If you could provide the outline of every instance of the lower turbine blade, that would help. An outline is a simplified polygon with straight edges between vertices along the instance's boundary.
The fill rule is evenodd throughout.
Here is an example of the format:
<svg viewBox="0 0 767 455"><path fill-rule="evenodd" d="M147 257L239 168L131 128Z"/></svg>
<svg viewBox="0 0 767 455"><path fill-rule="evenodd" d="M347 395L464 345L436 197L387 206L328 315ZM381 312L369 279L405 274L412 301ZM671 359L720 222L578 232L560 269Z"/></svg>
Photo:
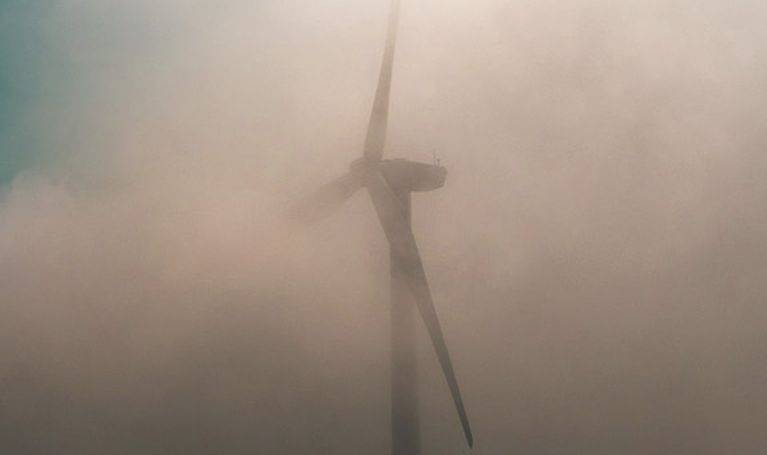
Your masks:
<svg viewBox="0 0 767 455"><path fill-rule="evenodd" d="M420 257L416 258L409 257L397 259L405 274L409 287L414 296L422 318L431 338L436 354L452 396L464 433L468 446L473 447L473 437L457 381L444 337L433 302Z"/></svg>
<svg viewBox="0 0 767 455"><path fill-rule="evenodd" d="M415 239L404 211L402 204L379 170L367 175L366 185L384 230L393 252L393 257L405 277L428 332L448 385L469 447L473 447L473 438L470 426L443 334L437 315Z"/></svg>
<svg viewBox="0 0 767 455"><path fill-rule="evenodd" d="M298 222L307 224L315 222L327 216L337 208L349 197L361 187L363 183L363 177L355 173L350 173L322 186L317 192L303 200L290 209L289 214L290 218Z"/></svg>

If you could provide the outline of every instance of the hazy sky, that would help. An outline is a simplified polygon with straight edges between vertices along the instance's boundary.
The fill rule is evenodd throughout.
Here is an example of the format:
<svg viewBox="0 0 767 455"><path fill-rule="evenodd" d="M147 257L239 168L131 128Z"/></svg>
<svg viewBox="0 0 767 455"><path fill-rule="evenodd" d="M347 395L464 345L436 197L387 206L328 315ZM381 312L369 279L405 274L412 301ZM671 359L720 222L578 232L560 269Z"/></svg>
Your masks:
<svg viewBox="0 0 767 455"><path fill-rule="evenodd" d="M360 154L383 46L387 0L195 1L40 0L0 2L0 452L40 454L165 453L384 454L389 451L387 244L365 193L356 194L336 215L306 230L291 230L281 215L287 205L344 171ZM475 434L477 454L746 454L767 452L767 343L766 142L767 6L757 1L455 0L402 0L387 155L429 162L436 151L449 173L443 190L414 195L414 227ZM463 454L461 429L425 333L419 350L424 454Z"/></svg>

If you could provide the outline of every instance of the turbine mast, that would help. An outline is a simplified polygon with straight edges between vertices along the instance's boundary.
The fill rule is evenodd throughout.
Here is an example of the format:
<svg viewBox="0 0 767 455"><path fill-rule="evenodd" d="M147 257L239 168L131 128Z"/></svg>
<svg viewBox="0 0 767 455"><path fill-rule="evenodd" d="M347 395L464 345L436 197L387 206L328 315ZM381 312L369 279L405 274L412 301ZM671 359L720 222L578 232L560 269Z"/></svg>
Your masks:
<svg viewBox="0 0 767 455"><path fill-rule="evenodd" d="M391 429L392 455L420 455L420 440L417 359L416 346L417 342L416 331L417 307L408 284L408 279L394 248L390 248L390 314L391 378ZM411 217L411 194L407 191L400 191L396 196L400 200L406 220L409 226Z"/></svg>

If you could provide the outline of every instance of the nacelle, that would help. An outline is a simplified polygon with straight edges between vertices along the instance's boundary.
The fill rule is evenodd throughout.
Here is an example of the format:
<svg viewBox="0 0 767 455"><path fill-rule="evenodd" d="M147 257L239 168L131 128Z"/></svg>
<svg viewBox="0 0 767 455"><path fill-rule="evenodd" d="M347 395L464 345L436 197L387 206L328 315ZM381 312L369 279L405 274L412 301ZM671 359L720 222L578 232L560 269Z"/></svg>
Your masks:
<svg viewBox="0 0 767 455"><path fill-rule="evenodd" d="M436 165L410 161L403 159L382 160L379 165L382 173L384 177L392 188L396 191L431 191L442 187L445 183L447 171L445 167Z"/></svg>

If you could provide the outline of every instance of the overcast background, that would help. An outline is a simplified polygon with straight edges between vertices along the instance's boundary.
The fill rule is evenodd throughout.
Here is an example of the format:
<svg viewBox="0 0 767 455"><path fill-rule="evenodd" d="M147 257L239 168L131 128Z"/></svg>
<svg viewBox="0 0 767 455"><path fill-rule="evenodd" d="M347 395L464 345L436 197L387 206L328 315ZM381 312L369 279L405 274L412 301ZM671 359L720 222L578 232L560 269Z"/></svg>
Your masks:
<svg viewBox="0 0 767 455"><path fill-rule="evenodd" d="M285 206L343 171L360 154L384 40L387 0L202 1L13 0L0 3L0 452L12 454L308 454L386 454L389 450L387 245L366 195L358 193L334 216L304 231L283 224ZM403 0L387 154L429 162L436 151L450 174L443 190L414 195L414 226L475 435L477 454L754 454L767 452L767 209L767 85L767 5L753 0L602 1ZM431 347L422 332L419 350L423 447L425 454L462 454L463 436Z"/></svg>

